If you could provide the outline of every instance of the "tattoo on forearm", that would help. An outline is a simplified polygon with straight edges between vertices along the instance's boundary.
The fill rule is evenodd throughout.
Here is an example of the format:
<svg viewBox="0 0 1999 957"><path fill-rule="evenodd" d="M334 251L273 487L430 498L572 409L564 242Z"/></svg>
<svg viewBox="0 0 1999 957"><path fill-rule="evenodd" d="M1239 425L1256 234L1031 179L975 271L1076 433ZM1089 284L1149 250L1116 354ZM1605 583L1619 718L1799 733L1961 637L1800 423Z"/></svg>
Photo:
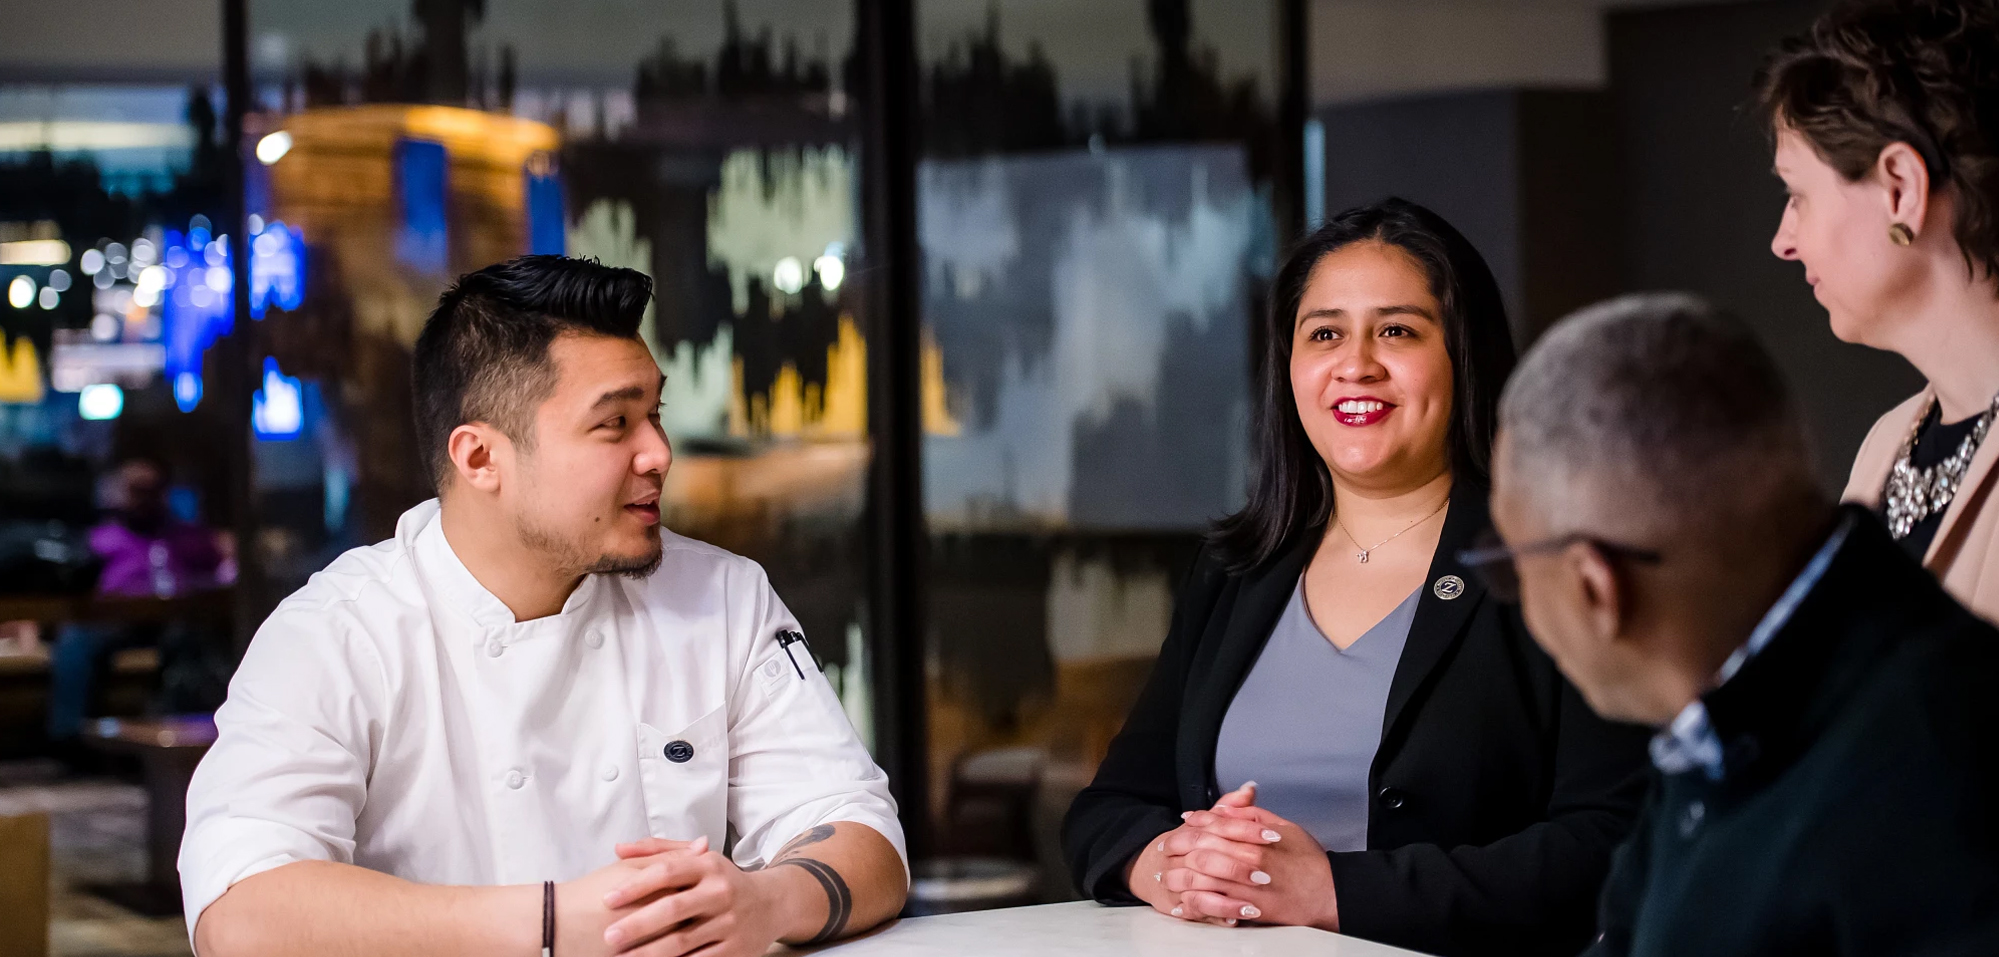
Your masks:
<svg viewBox="0 0 1999 957"><path fill-rule="evenodd" d="M820 824L797 836L781 848L775 858L773 863L781 861L793 853L803 848L829 839L835 835L835 827L831 824Z"/></svg>
<svg viewBox="0 0 1999 957"><path fill-rule="evenodd" d="M814 945L827 942L842 935L852 915L852 900L850 891L844 880L834 868L816 859L801 857L795 857L782 860L772 866L796 866L805 870L817 879L828 896L829 911L826 925L806 943ZM825 827L830 834L831 828Z"/></svg>

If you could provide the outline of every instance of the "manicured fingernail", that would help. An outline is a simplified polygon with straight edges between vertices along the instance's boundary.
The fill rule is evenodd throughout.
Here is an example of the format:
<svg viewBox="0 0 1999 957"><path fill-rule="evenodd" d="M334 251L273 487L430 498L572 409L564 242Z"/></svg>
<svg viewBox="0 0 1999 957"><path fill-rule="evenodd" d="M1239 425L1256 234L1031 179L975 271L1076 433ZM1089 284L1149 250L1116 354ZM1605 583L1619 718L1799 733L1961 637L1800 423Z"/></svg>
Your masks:
<svg viewBox="0 0 1999 957"><path fill-rule="evenodd" d="M1153 875L1155 882L1163 882L1163 872L1155 872L1155 874Z"/></svg>
<svg viewBox="0 0 1999 957"><path fill-rule="evenodd" d="M1160 841L1155 848L1158 852L1164 853L1166 849L1165 841Z"/></svg>
<svg viewBox="0 0 1999 957"><path fill-rule="evenodd" d="M1246 905L1241 908L1240 914L1242 918L1249 919L1255 919L1260 917L1261 913L1259 909L1253 905Z"/></svg>
<svg viewBox="0 0 1999 957"><path fill-rule="evenodd" d="M1194 812L1192 811L1183 811L1180 816L1183 821L1189 819Z"/></svg>
<svg viewBox="0 0 1999 957"><path fill-rule="evenodd" d="M707 837L704 835L699 837L690 844L690 850L698 854L707 851L709 847L709 842Z"/></svg>
<svg viewBox="0 0 1999 957"><path fill-rule="evenodd" d="M613 927L606 930L604 934L604 939L607 945L614 947L618 947L624 942L625 936L623 931L616 927Z"/></svg>
<svg viewBox="0 0 1999 957"><path fill-rule="evenodd" d="M1251 789L1257 787L1257 782L1253 781L1247 781L1237 790L1242 790Z"/></svg>
<svg viewBox="0 0 1999 957"><path fill-rule="evenodd" d="M1177 906L1170 912L1171 916L1178 917L1182 916L1183 912L1183 908Z"/></svg>
<svg viewBox="0 0 1999 957"><path fill-rule="evenodd" d="M1266 872L1260 871L1254 871L1251 875L1251 881L1256 884L1261 885L1267 885L1271 883L1272 878Z"/></svg>
<svg viewBox="0 0 1999 957"><path fill-rule="evenodd" d="M1264 840L1268 842L1275 843L1281 841L1281 835L1273 830L1265 829L1261 835Z"/></svg>
<svg viewBox="0 0 1999 957"><path fill-rule="evenodd" d="M1225 919L1225 924L1228 926L1233 927L1237 925L1237 920L1233 918Z"/></svg>

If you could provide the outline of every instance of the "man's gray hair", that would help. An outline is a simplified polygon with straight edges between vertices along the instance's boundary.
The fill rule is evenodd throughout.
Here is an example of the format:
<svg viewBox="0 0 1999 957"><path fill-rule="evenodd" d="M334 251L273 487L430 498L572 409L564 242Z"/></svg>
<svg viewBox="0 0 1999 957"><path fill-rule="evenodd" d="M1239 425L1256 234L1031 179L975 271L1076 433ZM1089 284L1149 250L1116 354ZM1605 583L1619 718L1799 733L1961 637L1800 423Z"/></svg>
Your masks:
<svg viewBox="0 0 1999 957"><path fill-rule="evenodd" d="M1555 531L1648 532L1664 523L1695 521L1755 505L1740 498L1780 485L1813 484L1810 459L1799 411L1780 369L1747 326L1696 296L1682 292L1627 295L1584 308L1557 323L1529 351L1502 394L1499 415L1508 481L1520 483Z"/></svg>

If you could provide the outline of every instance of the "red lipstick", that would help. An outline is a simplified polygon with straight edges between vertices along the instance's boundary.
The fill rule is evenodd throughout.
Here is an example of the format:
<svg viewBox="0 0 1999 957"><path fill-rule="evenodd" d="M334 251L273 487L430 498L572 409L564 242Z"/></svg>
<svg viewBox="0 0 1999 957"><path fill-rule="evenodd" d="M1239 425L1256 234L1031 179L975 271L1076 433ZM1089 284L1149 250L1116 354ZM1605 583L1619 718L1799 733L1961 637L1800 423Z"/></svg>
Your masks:
<svg viewBox="0 0 1999 957"><path fill-rule="evenodd" d="M1340 398L1333 403L1334 418L1342 424L1351 427L1364 427L1374 425L1384 420L1396 409L1396 405L1372 396L1350 396Z"/></svg>

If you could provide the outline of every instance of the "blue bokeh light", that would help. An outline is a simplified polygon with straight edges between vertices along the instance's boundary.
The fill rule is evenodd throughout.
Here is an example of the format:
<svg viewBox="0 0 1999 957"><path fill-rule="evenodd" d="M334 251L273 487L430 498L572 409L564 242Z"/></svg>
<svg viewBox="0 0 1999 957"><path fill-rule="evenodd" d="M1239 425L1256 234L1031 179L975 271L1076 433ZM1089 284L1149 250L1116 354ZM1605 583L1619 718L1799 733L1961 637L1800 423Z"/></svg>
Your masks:
<svg viewBox="0 0 1999 957"><path fill-rule="evenodd" d="M253 394L253 426L256 437L260 439L282 441L295 439L303 432L304 418L303 388L299 378L283 375L274 357L266 357L263 366L262 387Z"/></svg>

